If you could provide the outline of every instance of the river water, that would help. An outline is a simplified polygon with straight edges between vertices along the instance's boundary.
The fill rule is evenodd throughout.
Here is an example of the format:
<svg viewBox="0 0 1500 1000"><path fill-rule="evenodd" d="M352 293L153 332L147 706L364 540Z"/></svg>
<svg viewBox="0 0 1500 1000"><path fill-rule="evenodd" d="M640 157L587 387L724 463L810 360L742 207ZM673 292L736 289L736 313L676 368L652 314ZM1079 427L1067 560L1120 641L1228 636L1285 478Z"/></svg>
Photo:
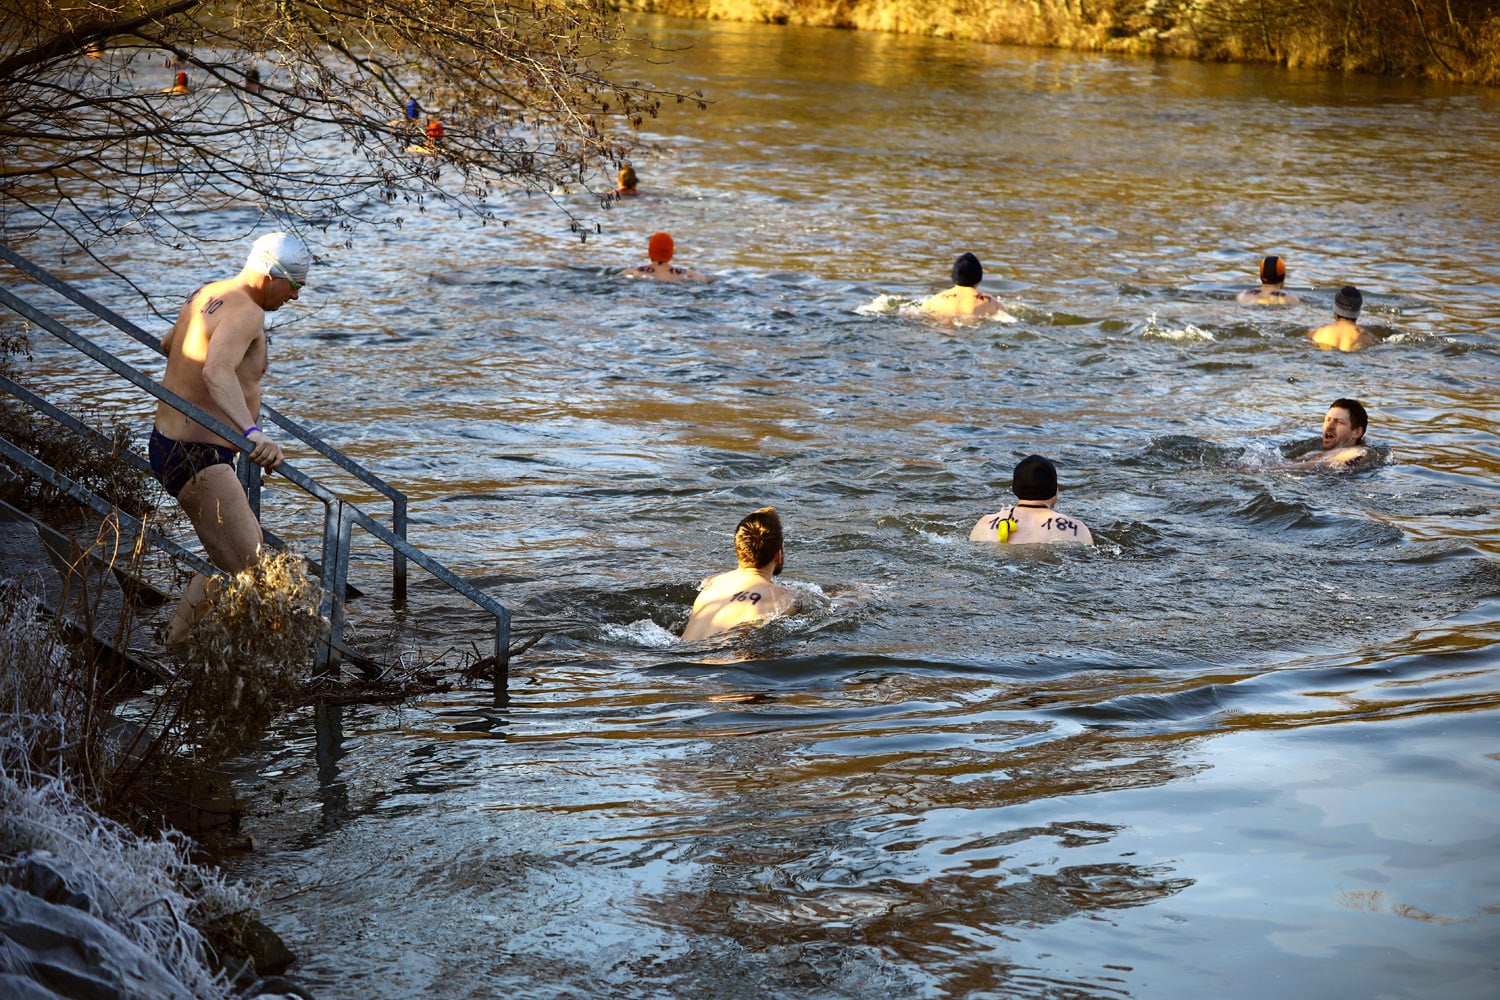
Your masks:
<svg viewBox="0 0 1500 1000"><path fill-rule="evenodd" d="M545 634L514 666L511 705L494 710L484 689L343 712L339 756L318 758L311 715L290 720L242 762L247 831L258 845L232 871L268 885L267 919L289 939L318 997L1492 997L1500 993L1500 539L1497 534L1500 308L1500 93L1252 66L1197 65L804 29L641 18L629 23L670 50L646 70L656 83L706 91L709 111L670 106L646 127L658 150L638 161L642 195L604 212L582 190L492 199L510 225L481 227L440 204L333 247L300 301L275 316L268 396L410 493L413 539L515 610L517 637ZM770 503L786 523L786 575L808 610L754 632L687 646L675 641L702 576L731 567L734 523ZM1090 525L1098 547L1031 552L966 542L972 522L1006 504L1011 466L1032 451L1058 462L1062 509ZM1289 471L1282 451L1315 438L1330 400L1364 400L1381 461L1348 475ZM952 258L972 250L1016 321L942 325L905 315L900 306L945 287ZM417 572L402 639L418 658L487 642L476 611ZM1319 353L1305 338L1345 282L1360 285L1379 344L1360 354ZM713 284L668 286L619 280L659 229ZM1265 253L1284 255L1300 305L1275 311L1234 305ZM130 249L180 295L223 270L221 248L181 262L145 245ZM292 538L316 539L314 508L271 481L267 522ZM355 631L389 628L375 550L364 553ZM558 204L600 229L580 243ZM213 215L194 224L230 230L243 216Z"/></svg>

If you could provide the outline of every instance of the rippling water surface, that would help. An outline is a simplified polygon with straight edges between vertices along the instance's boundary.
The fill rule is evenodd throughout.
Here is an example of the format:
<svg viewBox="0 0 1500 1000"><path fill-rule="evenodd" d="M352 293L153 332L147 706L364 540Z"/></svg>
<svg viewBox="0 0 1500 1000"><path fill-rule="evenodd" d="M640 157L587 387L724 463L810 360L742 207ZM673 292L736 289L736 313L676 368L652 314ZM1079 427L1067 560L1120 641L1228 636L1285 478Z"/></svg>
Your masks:
<svg viewBox="0 0 1500 1000"><path fill-rule="evenodd" d="M1252 67L1157 62L764 26L632 21L674 50L651 79L708 93L708 113L670 107L650 127L660 150L639 162L643 195L606 213L579 190L555 197L603 230L581 244L548 198L496 197L509 226L478 228L439 205L328 254L309 291L274 320L270 396L411 494L414 539L515 609L517 635L546 634L514 667L512 705L493 711L483 691L343 714L339 759L315 755L313 719L297 719L246 761L247 826L259 846L236 870L271 884L270 920L289 937L320 997L1328 997L1492 997L1500 993L1500 718L1496 399L1500 280L1500 97L1491 92ZM734 523L764 503L783 511L789 580L810 610L752 633L691 646L674 643L702 576L729 567ZM1096 550L1002 551L964 541L973 520L1005 504L1011 466L1034 450L1058 461L1064 509L1093 527ZM1349 476L1288 472L1282 449L1315 437L1328 402L1346 394L1366 401L1381 463ZM959 251L975 251L1017 322L939 326L900 314L900 304L940 289ZM486 640L483 620L427 580L416 581L405 641L427 653ZM1319 353L1303 338L1351 281L1383 342L1357 355ZM674 233L679 261L717 276L709 286L622 283L655 230ZM1276 312L1234 306L1264 253L1285 255L1301 305ZM137 248L177 296L224 269L216 248L186 262ZM314 538L311 507L273 488L267 518L284 535ZM389 612L376 596L353 607L357 628L384 629ZM363 570L378 595L379 554ZM209 214L206 231L244 220Z"/></svg>

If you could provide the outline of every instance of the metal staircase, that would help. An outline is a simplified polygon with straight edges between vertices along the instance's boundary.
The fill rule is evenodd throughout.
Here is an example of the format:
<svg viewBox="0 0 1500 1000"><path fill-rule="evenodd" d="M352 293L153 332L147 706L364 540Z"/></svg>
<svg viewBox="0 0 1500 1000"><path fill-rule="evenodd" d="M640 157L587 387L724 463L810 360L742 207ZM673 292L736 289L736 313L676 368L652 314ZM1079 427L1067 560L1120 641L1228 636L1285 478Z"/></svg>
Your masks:
<svg viewBox="0 0 1500 1000"><path fill-rule="evenodd" d="M510 614L505 607L407 541L407 496L263 400L260 414L392 502L391 522L388 528L340 494L285 462L275 472L324 504L321 561L315 564L322 588L321 614L327 624L316 655L320 670L334 666L344 649L345 600L350 591L349 560L353 529L359 527L392 551L391 593L394 605L406 602L408 560L494 618L494 704L507 703ZM237 468L254 511L260 513L260 468L248 460L248 449L235 431L22 297L7 282L0 290L0 304L224 438L240 451ZM150 525L145 525L0 436L0 454L104 516L117 518L124 529L141 534L150 544L197 571L214 577L226 574ZM0 245L0 260L158 353L164 353L159 339L8 248ZM109 437L1 374L0 387L25 405L107 450L113 448ZM140 454L128 450L121 457L134 467L150 472L149 463ZM263 528L267 543L284 549L283 540Z"/></svg>

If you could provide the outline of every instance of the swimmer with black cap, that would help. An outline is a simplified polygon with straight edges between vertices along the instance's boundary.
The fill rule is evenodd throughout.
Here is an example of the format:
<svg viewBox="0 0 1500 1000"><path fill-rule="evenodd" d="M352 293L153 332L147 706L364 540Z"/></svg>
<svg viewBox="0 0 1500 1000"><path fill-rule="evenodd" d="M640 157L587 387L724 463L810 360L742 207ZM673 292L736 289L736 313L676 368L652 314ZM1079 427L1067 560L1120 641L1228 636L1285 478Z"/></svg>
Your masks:
<svg viewBox="0 0 1500 1000"><path fill-rule="evenodd" d="M999 300L977 289L983 277L983 270L979 260L973 253L965 252L956 259L951 271L953 287L930 297L922 303L920 308L929 315L942 318L985 317L993 316L1010 322L1015 318L1006 313Z"/></svg>
<svg viewBox="0 0 1500 1000"><path fill-rule="evenodd" d="M1010 508L982 518L975 524L968 540L1011 544L1060 543L1072 542L1093 545L1093 539L1090 530L1078 520L1059 515L1054 510L1058 495L1056 466L1045 457L1033 454L1022 460L1013 470L1012 491L1018 499Z"/></svg>
<svg viewBox="0 0 1500 1000"><path fill-rule="evenodd" d="M1286 277L1286 268L1284 260L1278 256L1266 256L1262 261L1260 271L1261 284L1258 288L1245 291L1239 294L1236 301L1240 304L1253 305L1290 305L1299 302L1298 297L1283 290Z"/></svg>
<svg viewBox="0 0 1500 1000"><path fill-rule="evenodd" d="M662 231L651 236L648 242L649 263L621 271L622 276L634 278L647 278L659 281L685 281L708 282L713 280L710 276L691 269L670 265L675 250L674 241L670 235Z"/></svg>
<svg viewBox="0 0 1500 1000"><path fill-rule="evenodd" d="M1325 350L1356 351L1372 345L1376 339L1373 333L1357 324L1363 301L1362 293L1354 286L1346 284L1336 293L1333 306L1334 322L1309 331L1309 337L1316 345Z"/></svg>

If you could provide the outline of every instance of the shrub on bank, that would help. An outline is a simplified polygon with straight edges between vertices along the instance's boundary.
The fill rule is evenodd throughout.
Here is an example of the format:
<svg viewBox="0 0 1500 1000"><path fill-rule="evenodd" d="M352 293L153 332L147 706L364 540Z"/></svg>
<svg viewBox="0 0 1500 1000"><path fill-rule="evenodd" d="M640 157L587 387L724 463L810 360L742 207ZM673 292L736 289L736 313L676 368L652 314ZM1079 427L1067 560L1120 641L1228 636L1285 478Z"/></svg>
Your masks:
<svg viewBox="0 0 1500 1000"><path fill-rule="evenodd" d="M1169 56L1216 61L1270 62L1284 65L1429 78L1467 83L1500 84L1500 19L1488 0L1413 0L1401 4L1371 0L1313 0L1297 4L1268 4L1260 0L996 0L987 3L946 0L613 0L621 9L686 17L884 31L987 42Z"/></svg>

